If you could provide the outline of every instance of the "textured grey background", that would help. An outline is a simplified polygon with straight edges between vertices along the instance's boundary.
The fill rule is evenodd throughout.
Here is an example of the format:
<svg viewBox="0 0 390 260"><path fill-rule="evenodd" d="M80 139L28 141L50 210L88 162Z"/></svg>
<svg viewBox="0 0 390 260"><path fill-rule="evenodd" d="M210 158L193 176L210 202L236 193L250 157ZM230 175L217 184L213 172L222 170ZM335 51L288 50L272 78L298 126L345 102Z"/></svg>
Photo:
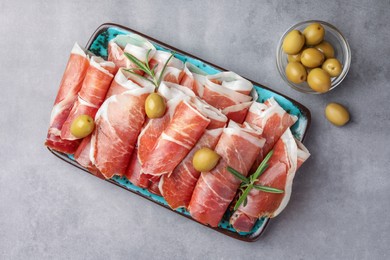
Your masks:
<svg viewBox="0 0 390 260"><path fill-rule="evenodd" d="M0 0L0 87L0 259L24 259L71 258L78 259L157 258L232 259L236 258L291 259L390 259L390 143L389 139L390 119L389 59L390 55L390 4L388 0L376 1L266 1L150 1L33 1L16 1ZM230 238L197 224L130 193L82 172L51 155L43 145L53 101L72 45L76 41L84 45L98 25L105 22L116 22L135 29L181 49L271 87L299 101L312 111L312 125L305 142L313 155L299 172L295 179L291 201L285 211L271 223L263 237L255 243L245 243ZM277 42L284 31L293 24L307 19L321 19L334 24L345 34L352 48L352 64L349 74L341 86L326 95L307 95L296 92L283 83L276 70L274 53ZM353 119L346 127L338 128L331 125L324 119L323 111L326 103L331 101L341 102L349 108Z"/></svg>

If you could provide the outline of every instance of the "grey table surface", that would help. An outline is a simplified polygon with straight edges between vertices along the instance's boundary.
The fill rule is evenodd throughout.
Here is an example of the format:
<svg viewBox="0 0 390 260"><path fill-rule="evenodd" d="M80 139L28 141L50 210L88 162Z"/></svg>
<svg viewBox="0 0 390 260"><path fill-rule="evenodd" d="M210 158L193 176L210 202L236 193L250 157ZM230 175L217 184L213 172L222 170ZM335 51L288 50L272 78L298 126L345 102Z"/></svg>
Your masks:
<svg viewBox="0 0 390 260"><path fill-rule="evenodd" d="M0 101L0 259L187 259L234 259L239 258L288 259L390 259L390 130L390 61L390 4L389 0L375 1L200 1L17 1L1 0L0 5L0 65L1 96ZM300 170L295 179L291 201L283 213L271 222L262 238L253 244L232 239L195 223L117 187L86 174L51 155L43 145L48 126L51 109L70 50L75 40L84 46L94 30L103 22L115 22L127 26L268 86L297 100L308 107L312 113L312 124L305 143L313 156ZM294 23L311 19L320 19L332 23L344 33L352 48L352 64L349 74L340 87L326 95L305 95L292 90L283 82L276 69L274 55L277 42L284 31ZM331 101L340 102L348 107L352 116L351 122L343 128L334 127L325 120L323 111L326 104Z"/></svg>

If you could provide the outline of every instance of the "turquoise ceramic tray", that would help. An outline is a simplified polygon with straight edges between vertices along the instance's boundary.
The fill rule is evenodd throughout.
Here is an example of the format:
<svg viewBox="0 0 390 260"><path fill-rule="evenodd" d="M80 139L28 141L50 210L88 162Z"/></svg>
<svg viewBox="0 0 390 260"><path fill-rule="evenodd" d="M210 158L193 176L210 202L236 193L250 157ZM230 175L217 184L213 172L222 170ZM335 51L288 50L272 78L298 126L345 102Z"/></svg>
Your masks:
<svg viewBox="0 0 390 260"><path fill-rule="evenodd" d="M87 44L86 48L96 55L107 58L107 46L109 41L119 34L129 34L136 33L146 38L155 45L156 49L167 51L174 51L177 58L183 61L187 61L197 66L209 74L214 74L225 70L225 69L207 62L143 34L122 26L115 24L108 23L100 26L94 33ZM310 124L310 111L305 107L299 103L260 84L252 81L259 96L257 102L263 102L270 97L274 97L283 108L290 113L298 116L298 121L293 125L291 129L295 137L302 141ZM227 212L217 228L211 228L222 233L241 240L250 242L257 240L264 230L269 221L268 217L259 219L253 229L249 232L237 232L230 226L228 222L231 212ZM148 190L140 188L134 185L125 178L114 177L108 181L154 202L171 210L163 198L149 192ZM60 153L56 151L49 149L58 157L87 172L89 171L74 161L73 156ZM173 211L193 220L187 211L183 209Z"/></svg>

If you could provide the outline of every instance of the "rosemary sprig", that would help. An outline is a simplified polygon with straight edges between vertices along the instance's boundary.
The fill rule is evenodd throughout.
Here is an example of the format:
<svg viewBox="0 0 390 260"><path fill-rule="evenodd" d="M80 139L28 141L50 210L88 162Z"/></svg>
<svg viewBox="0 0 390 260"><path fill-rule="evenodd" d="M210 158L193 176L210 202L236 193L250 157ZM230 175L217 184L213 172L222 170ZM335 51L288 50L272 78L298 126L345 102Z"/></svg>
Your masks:
<svg viewBox="0 0 390 260"><path fill-rule="evenodd" d="M248 178L246 177L236 170L229 166L227 168L228 171L241 181L240 189L242 193L239 197L234 207L234 210L237 210L242 203L245 207L247 203L247 198L252 188L265 192L272 193L277 193L279 194L284 192L284 191L276 188L255 184L258 180L261 175L268 167L268 162L270 158L271 158L273 154L273 150L271 150L264 159L261 163L257 169L254 174L253 174Z"/></svg>
<svg viewBox="0 0 390 260"><path fill-rule="evenodd" d="M152 69L151 69L149 65L149 57L151 50L150 48L146 54L146 61L145 63L143 62L133 55L129 53L125 52L124 55L132 62L138 67L136 68L126 69L126 71L143 78L147 80L156 86L156 90L158 88L161 83L164 74L168 64L174 55L174 53L171 54L171 55L165 63L158 78L156 78L156 69L158 65L157 63ZM152 79L152 80L149 79L136 73L139 69L140 70L142 71Z"/></svg>

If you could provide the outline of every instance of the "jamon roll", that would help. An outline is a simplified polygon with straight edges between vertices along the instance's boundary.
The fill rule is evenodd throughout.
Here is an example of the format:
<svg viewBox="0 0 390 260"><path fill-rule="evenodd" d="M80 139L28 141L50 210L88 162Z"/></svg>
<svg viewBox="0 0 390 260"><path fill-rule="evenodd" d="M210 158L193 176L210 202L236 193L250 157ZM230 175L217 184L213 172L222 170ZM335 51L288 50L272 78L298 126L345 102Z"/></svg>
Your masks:
<svg viewBox="0 0 390 260"><path fill-rule="evenodd" d="M76 140L77 138L72 135L70 129L73 120L80 115L84 114L89 116L94 117L97 111L103 102L106 96L109 87L114 76L110 73L115 70L115 64L111 62L104 61L101 57L92 57L84 80L82 86L78 95L78 102L75 103L67 119L63 125L61 132L61 138L68 140Z"/></svg>
<svg viewBox="0 0 390 260"><path fill-rule="evenodd" d="M241 124L244 120L247 112L252 100L252 96L250 94L253 88L253 84L249 81L245 79L233 72L222 72L217 74L205 76L197 74L193 74L196 85L196 91L199 97L200 97L212 106L222 110L227 117Z"/></svg>
<svg viewBox="0 0 390 260"><path fill-rule="evenodd" d="M144 188L148 188L150 184L150 178L152 177L142 173L141 166L147 159L150 153L153 149L158 139L170 122L177 106L180 101L196 96L192 91L182 86L166 82L162 82L157 92L167 101L167 110L164 116L160 118L148 119L138 137L137 143L138 147L137 152L137 156L132 156L132 159L125 176L135 185Z"/></svg>
<svg viewBox="0 0 390 260"><path fill-rule="evenodd" d="M295 140L289 128L282 136L276 144L274 148L274 152L269 161L269 166L265 172L260 176L259 180L256 184L280 189L285 191L281 194L269 193L254 189L251 190L247 198L247 206L241 205L237 211L233 213L230 222L237 231L249 232L252 228L258 218L263 217L275 217L286 207L291 195L292 185L295 174L297 170L310 155L307 149L299 141Z"/></svg>
<svg viewBox="0 0 390 260"><path fill-rule="evenodd" d="M114 62L117 68L125 67L126 68L137 68L137 66L132 63L124 54L124 52L128 52L143 62L146 62L146 55L149 50L151 50L149 54L149 61L154 54L156 50L154 46L147 40L141 36L134 34L129 35L119 35L110 41L108 45L108 60ZM143 76L143 72L138 70L138 73Z"/></svg>
<svg viewBox="0 0 390 260"><path fill-rule="evenodd" d="M184 74L184 66L183 62L178 59L174 57L172 57L168 63L165 71L163 76L163 80L169 82L177 84L179 84ZM149 63L149 68L154 68L154 66L157 66L155 70L156 75L157 79L160 75L162 71L164 65L170 57L171 53L163 51L157 50L152 58Z"/></svg>
<svg viewBox="0 0 390 260"><path fill-rule="evenodd" d="M188 153L196 143L202 135L210 122L210 120L202 114L188 102L182 100L177 106L174 114L169 124L159 137L154 148L149 155L145 163L142 164L142 171L147 174L158 176L172 172L174 169Z"/></svg>
<svg viewBox="0 0 390 260"><path fill-rule="evenodd" d="M154 89L154 85L150 83L150 82L125 71L121 68L117 73L113 81L112 82L107 94L106 99L112 96L120 94L126 91L131 90L138 89L142 87L148 88L150 90ZM93 165L90 159L90 151L91 147L90 142L91 138L89 137L83 139L75 154L75 158L78 163L87 168L92 172L98 172L97 168ZM95 108L95 115L98 108Z"/></svg>
<svg viewBox="0 0 390 260"><path fill-rule="evenodd" d="M89 65L89 61L85 51L76 43L73 47L63 76L57 96L55 100L51 115L50 125L45 145L58 151L71 154L74 152L79 144L79 141L70 141L61 139L61 130L74 104L77 99L77 95L81 87Z"/></svg>
<svg viewBox="0 0 390 260"><path fill-rule="evenodd" d="M212 171L208 172L202 172L194 190L189 206L189 211L192 217L202 223L216 227L222 218L226 210L233 199L241 182L235 177L227 171L227 166L233 167L245 176L249 173L250 168L264 145L264 139L260 137L261 133L261 129L253 128L247 124L242 127L230 120L229 126L225 128L216 146L215 150L221 157L220 161Z"/></svg>
<svg viewBox="0 0 390 260"><path fill-rule="evenodd" d="M103 104L96 115L95 120L96 127L92 135L91 142L90 158L92 162L96 167L106 178L110 178L116 175L123 176L125 173L138 137L145 119L145 100L148 95L153 92L154 88L145 87L132 89L110 97Z"/></svg>
<svg viewBox="0 0 390 260"><path fill-rule="evenodd" d="M160 182L160 190L165 199L171 208L175 209L178 208L183 207L187 208L189 203L191 199L192 194L201 173L194 169L192 162L194 155L199 149L207 147L207 148L214 149L218 141L221 134L222 134L223 128L216 128L218 129L206 130L205 132L191 151L184 159L175 169L170 175L163 175Z"/></svg>
<svg viewBox="0 0 390 260"><path fill-rule="evenodd" d="M202 76L206 76L207 74L203 71L194 65L188 62L186 62L184 68L184 73L182 78L180 82L181 85L185 86L190 89L197 95L198 95L197 90L198 89L197 85L198 83L194 76L194 74L196 74Z"/></svg>
<svg viewBox="0 0 390 260"><path fill-rule="evenodd" d="M286 130L296 122L297 117L289 114L278 104L274 98L269 98L264 104L256 102L252 104L246 117L245 121L253 125L255 125L263 129L262 137L265 138L266 141L261 153L256 160L252 168L252 171L255 171L260 164L263 159L266 155L272 148Z"/></svg>

